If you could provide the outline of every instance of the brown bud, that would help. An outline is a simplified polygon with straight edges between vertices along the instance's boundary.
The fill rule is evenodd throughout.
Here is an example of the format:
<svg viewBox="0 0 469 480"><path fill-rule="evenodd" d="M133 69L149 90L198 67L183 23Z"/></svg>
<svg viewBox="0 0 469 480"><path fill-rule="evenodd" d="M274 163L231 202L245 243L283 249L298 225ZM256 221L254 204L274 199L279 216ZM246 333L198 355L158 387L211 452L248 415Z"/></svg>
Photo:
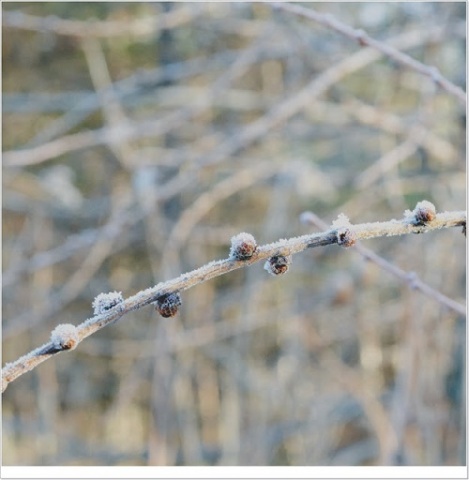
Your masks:
<svg viewBox="0 0 469 480"><path fill-rule="evenodd" d="M292 261L292 255L286 256L281 255L277 255L271 257L265 262L264 267L265 270L272 275L278 275L283 274L287 272Z"/></svg>
<svg viewBox="0 0 469 480"><path fill-rule="evenodd" d="M115 306L123 302L124 300L121 292L114 291L114 292L105 293L101 293L97 296L95 298L92 305L94 309L94 314L97 315L102 314L109 310Z"/></svg>
<svg viewBox="0 0 469 480"><path fill-rule="evenodd" d="M246 260L252 257L257 249L257 245L255 239L250 233L243 232L232 237L231 240L230 258L237 260Z"/></svg>
<svg viewBox="0 0 469 480"><path fill-rule="evenodd" d="M424 200L417 203L415 208L412 213L413 213L415 219L414 224L417 225L424 225L430 222L436 218L436 210L434 205L428 201Z"/></svg>
<svg viewBox="0 0 469 480"><path fill-rule="evenodd" d="M77 328L71 324L59 324L51 333L51 337L52 347L46 353L55 353L59 351L67 350L71 350L75 348L79 342L79 336Z"/></svg>
<svg viewBox="0 0 469 480"><path fill-rule="evenodd" d="M155 308L163 317L167 318L175 316L177 314L179 306L182 304L181 298L179 292L172 292L160 296L155 303Z"/></svg>
<svg viewBox="0 0 469 480"><path fill-rule="evenodd" d="M355 234L348 228L346 227L342 227L337 230L337 244L346 248L353 246L356 242Z"/></svg>

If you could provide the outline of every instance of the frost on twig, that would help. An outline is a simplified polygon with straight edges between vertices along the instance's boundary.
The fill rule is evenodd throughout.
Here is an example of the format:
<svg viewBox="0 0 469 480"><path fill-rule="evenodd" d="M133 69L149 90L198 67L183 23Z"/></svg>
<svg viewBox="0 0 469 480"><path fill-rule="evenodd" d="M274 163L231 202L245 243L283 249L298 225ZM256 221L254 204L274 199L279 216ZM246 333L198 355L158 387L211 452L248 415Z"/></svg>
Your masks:
<svg viewBox="0 0 469 480"><path fill-rule="evenodd" d="M345 215L341 214L327 231L282 240L266 245L258 246L253 236L244 232L233 237L228 258L212 261L201 267L190 272L184 273L174 279L159 283L124 300L120 292L103 293L98 295L93 302L94 316L77 326L69 325L60 325L52 332L50 342L34 350L13 362L6 364L2 371L2 388L5 389L9 383L58 352L74 349L80 341L119 319L126 314L150 304L155 304L157 310L163 317L170 317L176 314L181 303L180 292L216 277L260 261L265 261L264 268L273 275L285 273L288 269L293 255L310 248L337 244L346 247L353 245L357 240L415 233L424 233L439 229L460 226L466 227L466 211L460 211L437 213L435 207L427 200L418 203L413 211L406 211L403 219L353 225ZM464 307L449 298L444 304L459 313L464 313ZM422 290L422 285L415 281L416 285Z"/></svg>
<svg viewBox="0 0 469 480"><path fill-rule="evenodd" d="M365 259L371 261L380 267L396 277L407 283L411 289L418 290L423 294L437 302L443 306L463 316L467 313L464 305L448 297L420 280L415 272L407 272L381 257L371 250L366 248L362 245L358 244L355 249ZM300 215L301 222L305 224L315 225L321 228L326 228L328 225L313 213L306 211ZM413 211L407 210L404 214L404 221L409 223L415 225L415 217L414 212L421 204L417 204L417 208ZM465 225L465 221L460 223L456 222L453 226L462 225L464 234ZM345 217L341 214L338 219L339 223ZM421 233L421 230L416 230L415 233ZM466 212L459 212L464 216ZM445 212L445 216L450 212Z"/></svg>

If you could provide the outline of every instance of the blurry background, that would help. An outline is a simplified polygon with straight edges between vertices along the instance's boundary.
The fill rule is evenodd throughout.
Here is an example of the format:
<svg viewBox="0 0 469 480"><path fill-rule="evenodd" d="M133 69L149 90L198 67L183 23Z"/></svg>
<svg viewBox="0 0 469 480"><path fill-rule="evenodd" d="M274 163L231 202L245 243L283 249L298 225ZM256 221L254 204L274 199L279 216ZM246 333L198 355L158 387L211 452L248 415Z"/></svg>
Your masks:
<svg viewBox="0 0 469 480"><path fill-rule="evenodd" d="M299 222L300 213L310 209L329 223L343 211L355 223L400 218L420 200L431 200L439 211L465 209L465 108L458 99L434 85L431 80L306 19L256 3L3 3L3 364L46 342L57 323L80 323L92 315L91 303L98 293L116 290L127 296L227 255L231 236L244 230L253 234L260 244L320 230ZM351 250L328 247L295 255L290 272L280 278L269 277L260 264L228 274L184 292L179 316L165 320L147 306L87 339L74 351L49 360L11 384L3 395L3 464L12 465L465 465L465 319L416 291ZM306 5L390 43L428 65L436 65L447 78L465 88L465 3L319 3ZM465 239L457 228L427 234L367 241L365 246L457 301L465 302Z"/></svg>

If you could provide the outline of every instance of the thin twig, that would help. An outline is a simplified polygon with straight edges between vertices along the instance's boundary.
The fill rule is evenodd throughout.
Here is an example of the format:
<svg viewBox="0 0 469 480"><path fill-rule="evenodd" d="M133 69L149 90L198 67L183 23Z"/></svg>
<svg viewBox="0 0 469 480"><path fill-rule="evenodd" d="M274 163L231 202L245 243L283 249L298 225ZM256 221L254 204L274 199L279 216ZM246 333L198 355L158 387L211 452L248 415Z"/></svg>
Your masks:
<svg viewBox="0 0 469 480"><path fill-rule="evenodd" d="M419 290L420 292L448 308L462 315L466 315L466 310L465 306L448 297L419 279L415 272L408 272L391 263L371 250L359 244L355 244L355 249L367 260L371 261L383 269L405 282L410 288ZM301 215L301 219L306 223L318 226L320 228L324 228L328 225L312 212L307 211Z"/></svg>
<svg viewBox="0 0 469 480"><path fill-rule="evenodd" d="M155 34L163 29L172 29L189 23L197 17L203 14L202 10L189 5L180 7L173 11L154 15L149 15L131 22L106 20L105 21L93 20L84 21L64 19L53 15L43 17L26 14L21 11L4 11L3 16L3 26L7 28L13 28L44 32L52 32L56 34L81 38L110 38L120 36L146 37Z"/></svg>
<svg viewBox="0 0 469 480"><path fill-rule="evenodd" d="M365 67L380 58L380 53L370 48L357 52L329 68L313 79L299 91L274 106L263 116L247 125L235 136L231 135L208 155L205 151L200 157L194 158L193 169L198 169L200 165L211 165L223 160L267 134L274 128L300 111L314 99L326 92L329 88L348 75ZM38 164L67 153L95 146L132 140L150 136L155 137L168 132L183 120L184 111L173 112L162 118L142 120L131 125L120 125L116 128L103 127L93 130L66 135L43 144L24 149L3 152L3 166L21 166ZM425 30L421 29L401 34L390 40L389 44L396 48L407 49L423 44L431 38L440 39L444 34L444 29L440 27L430 27ZM192 181L194 173L192 169L186 173L184 181L177 179L177 186L170 182L165 186L165 197L172 195L174 189L180 192L180 183L183 187ZM210 95L206 97L210 101Z"/></svg>
<svg viewBox="0 0 469 480"><path fill-rule="evenodd" d="M345 246L353 245L356 240L413 233L424 233L438 229L466 225L466 211L447 212L436 214L432 211L428 212L428 205L435 209L428 201L418 203L414 212L406 211L404 219L353 225L342 214L326 232L300 236L257 247L251 257L244 260L237 260L232 257L211 262L195 270L183 274L176 278L156 285L126 299L113 304L102 313L93 316L76 327L72 325L60 325L52 332L51 341L34 350L11 363L6 364L2 371L2 392L6 389L9 383L57 353L74 348L84 339L102 328L115 322L128 313L141 308L169 295L181 292L213 278L272 257L282 256L287 257L313 247L341 244ZM428 294L435 294L422 287L422 283L417 278L412 278L412 286ZM441 302L445 305L463 314L462 306ZM67 333L66 340L62 341L61 336L56 333L62 326Z"/></svg>
<svg viewBox="0 0 469 480"><path fill-rule="evenodd" d="M236 78L244 73L246 69L256 61L264 49L269 32L267 30L261 37L261 41L242 51L239 55L223 73L215 81L210 89L202 96L198 96L189 105L170 113L162 118L144 120L140 122L131 123L124 118L123 121L113 120L112 124L93 130L66 135L46 143L26 149L3 153L3 166L22 166L40 163L46 160L74 151L105 144L115 148L124 143L150 136L155 137L163 135L176 128L181 124L190 120L212 106L216 98L225 95L231 84ZM98 88L98 94L110 96L116 101L118 96L109 83L106 88ZM88 40L83 44L88 46L87 51L91 54L96 51L97 47L96 41ZM103 56L98 53L99 59L95 58L93 64L96 71L96 63L105 61Z"/></svg>
<svg viewBox="0 0 469 480"><path fill-rule="evenodd" d="M383 42L378 41L371 37L363 29L355 29L346 24L339 21L329 14L321 14L312 9L289 3L277 2L270 2L273 8L284 10L309 19L314 21L355 41L362 46L368 46L374 48L398 63L406 66L423 75L427 76L437 84L441 88L457 98L464 106L466 103L466 94L463 89L456 85L441 74L437 67L424 64L416 60L410 56Z"/></svg>

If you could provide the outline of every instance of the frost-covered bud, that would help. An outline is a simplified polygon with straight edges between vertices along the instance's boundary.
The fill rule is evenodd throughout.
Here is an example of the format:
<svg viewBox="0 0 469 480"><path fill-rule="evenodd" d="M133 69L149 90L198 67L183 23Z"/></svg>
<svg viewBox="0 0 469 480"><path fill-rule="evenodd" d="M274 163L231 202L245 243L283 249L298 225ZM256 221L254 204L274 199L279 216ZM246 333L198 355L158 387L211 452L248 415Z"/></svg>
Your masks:
<svg viewBox="0 0 469 480"><path fill-rule="evenodd" d="M163 317L167 318L175 316L178 311L179 305L180 307L182 303L181 298L179 292L171 292L163 295L158 298L155 303L155 308Z"/></svg>
<svg viewBox="0 0 469 480"><path fill-rule="evenodd" d="M271 257L266 261L264 265L264 269L270 274L275 276L278 275L283 274L287 272L292 261L292 255L285 256L281 255L276 255Z"/></svg>
<svg viewBox="0 0 469 480"><path fill-rule="evenodd" d="M416 206L412 212L412 214L415 220L414 223L417 225L424 225L431 221L435 219L436 215L436 209L434 205L430 202L426 200L418 202Z"/></svg>
<svg viewBox="0 0 469 480"><path fill-rule="evenodd" d="M349 228L345 227L342 227L337 230L337 244L346 248L353 246L356 242L356 238L355 235Z"/></svg>
<svg viewBox="0 0 469 480"><path fill-rule="evenodd" d="M94 311L94 315L102 314L109 310L120 303L122 303L124 300L121 292L114 291L114 292L105 293L101 293L97 296L95 298L92 304Z"/></svg>
<svg viewBox="0 0 469 480"><path fill-rule="evenodd" d="M50 339L53 345L53 350L56 351L67 350L71 350L75 348L79 342L79 337L77 328L71 324L60 324L52 331Z"/></svg>
<svg viewBox="0 0 469 480"><path fill-rule="evenodd" d="M349 218L341 212L336 220L333 221L332 226L337 229L336 232L338 245L345 247L350 247L356 244L356 237L352 230L350 229L351 225Z"/></svg>
<svg viewBox="0 0 469 480"><path fill-rule="evenodd" d="M232 237L231 240L230 258L237 260L246 260L252 257L257 248L257 245L255 239L250 233L242 232Z"/></svg>

